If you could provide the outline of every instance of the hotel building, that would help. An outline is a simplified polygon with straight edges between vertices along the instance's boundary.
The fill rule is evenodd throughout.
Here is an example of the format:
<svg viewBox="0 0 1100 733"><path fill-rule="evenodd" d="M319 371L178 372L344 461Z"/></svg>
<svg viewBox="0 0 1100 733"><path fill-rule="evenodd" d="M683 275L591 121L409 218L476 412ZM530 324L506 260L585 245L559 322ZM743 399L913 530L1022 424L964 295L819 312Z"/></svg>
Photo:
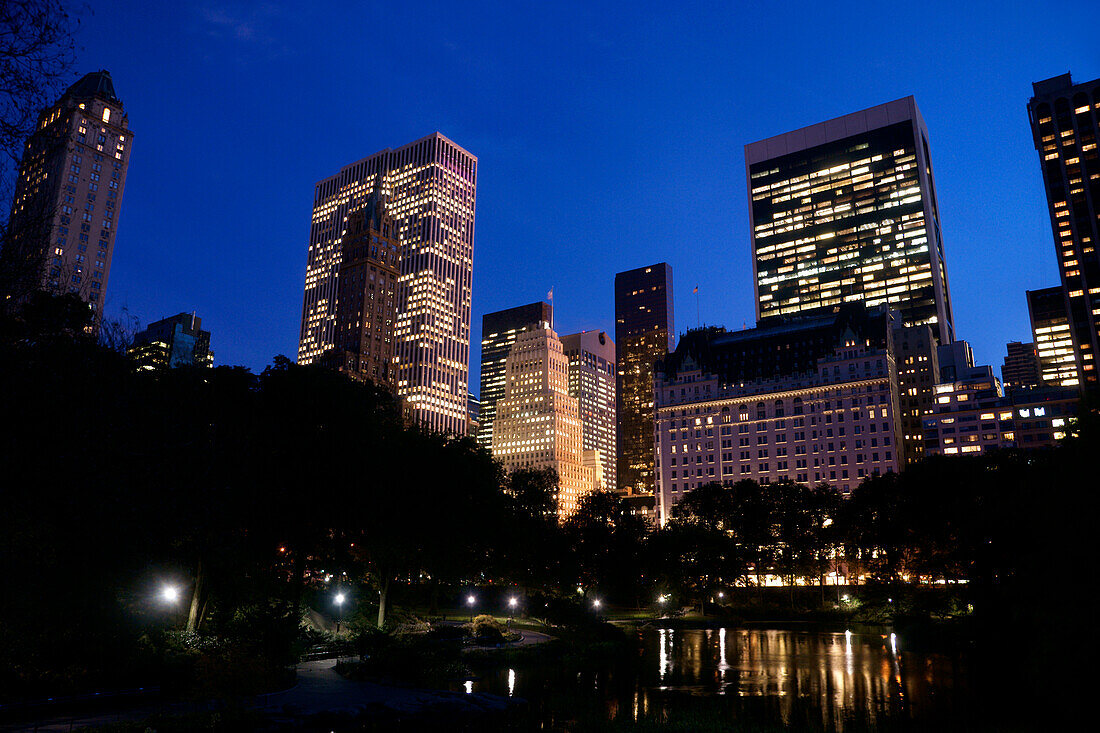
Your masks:
<svg viewBox="0 0 1100 733"><path fill-rule="evenodd" d="M393 218L401 251L395 333L393 381L411 419L432 430L466 434L467 411L471 288L477 170L477 158L439 133L435 133L397 149L387 149L349 165L316 185L308 251L298 359L303 364L314 362L335 345L338 276L350 214L363 206L375 188L376 177L381 176L383 193L387 196L387 213Z"/></svg>
<svg viewBox="0 0 1100 733"><path fill-rule="evenodd" d="M926 126L912 96L746 145L757 320L855 301L870 305L887 304L900 310L905 325L930 325L941 344L955 340L952 311Z"/></svg>
<svg viewBox="0 0 1100 733"><path fill-rule="evenodd" d="M1100 342L1100 254L1096 251L1100 237L1100 153L1097 148L1100 131L1100 78L1076 85L1068 73L1032 84L1034 95L1027 104L1035 148L1039 153L1050 218L1055 241L1079 386L1092 390L1100 386L1096 363Z"/></svg>
<svg viewBox="0 0 1100 733"><path fill-rule="evenodd" d="M584 450L596 453L600 462L598 488L612 490L617 488L615 451L616 443L616 346L605 331L586 331L560 337L569 363L569 394L577 399L582 428L582 442Z"/></svg>
<svg viewBox="0 0 1100 733"><path fill-rule="evenodd" d="M687 492L709 482L732 483L745 478L767 483L785 478L808 484L827 482L847 494L868 476L899 470L903 466L897 374L892 349L892 337L899 315L885 306L866 308L861 304L845 304L830 312L768 318L755 328L730 333L720 328L699 329L685 333L675 351L657 365L655 450L657 457L658 487L657 511L663 526L673 508Z"/></svg>
<svg viewBox="0 0 1100 733"><path fill-rule="evenodd" d="M479 424L476 435L479 444L487 449L491 447L494 421L496 413L496 402L504 396L506 381L506 359L519 334L526 331L550 328L553 320L553 306L544 302L536 302L484 315L482 321Z"/></svg>
<svg viewBox="0 0 1100 733"><path fill-rule="evenodd" d="M506 359L505 395L497 401L492 437L492 453L509 473L519 469L554 469L559 477L556 498L559 520L565 520L575 511L581 499L595 488L597 458L594 451L586 452L583 447L583 432L577 399L569 394L569 363L560 340L550 327L524 331L518 335Z"/></svg>
<svg viewBox="0 0 1100 733"><path fill-rule="evenodd" d="M1080 386L1080 373L1074 348L1065 292L1061 286L1026 292L1033 338L1039 360L1041 382L1050 386Z"/></svg>
<svg viewBox="0 0 1100 733"><path fill-rule="evenodd" d="M9 237L0 256L0 297L19 303L33 291L44 290L58 294L77 293L99 316L109 275L133 136L121 101L116 95L109 71L91 72L69 87L56 103L39 114L36 130L24 147L9 220Z"/></svg>
<svg viewBox="0 0 1100 733"><path fill-rule="evenodd" d="M336 317L333 334L334 348L323 355L321 361L357 379L368 379L377 384L393 386L396 314L400 273L400 245L397 238L396 223L388 213L379 179L375 190L363 206L349 213L346 232L342 238L340 263L337 280Z"/></svg>
<svg viewBox="0 0 1100 733"><path fill-rule="evenodd" d="M628 495L653 494L656 483L653 448L654 401L653 397L654 363L674 348L675 340L672 277L672 269L666 262L654 265L616 274L614 287L616 323L615 340L617 347L617 481L620 492Z"/></svg>

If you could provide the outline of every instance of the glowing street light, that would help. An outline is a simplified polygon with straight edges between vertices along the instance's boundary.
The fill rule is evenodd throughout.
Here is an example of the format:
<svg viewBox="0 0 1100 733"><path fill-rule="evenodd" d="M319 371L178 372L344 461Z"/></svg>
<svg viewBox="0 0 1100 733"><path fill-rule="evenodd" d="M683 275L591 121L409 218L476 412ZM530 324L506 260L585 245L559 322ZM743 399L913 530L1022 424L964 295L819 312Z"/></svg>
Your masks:
<svg viewBox="0 0 1100 733"><path fill-rule="evenodd" d="M342 607L346 599L346 595L342 592L338 592L334 597L334 601L337 607L336 632L338 635L340 632L340 625L342 614Z"/></svg>
<svg viewBox="0 0 1100 733"><path fill-rule="evenodd" d="M593 600L593 605L594 609L598 612L599 608L600 608L601 604L600 600L596 599Z"/></svg>
<svg viewBox="0 0 1100 733"><path fill-rule="evenodd" d="M171 604L177 603L180 597L180 592L178 587L171 585L165 585L161 592L161 600L166 603Z"/></svg>
<svg viewBox="0 0 1100 733"><path fill-rule="evenodd" d="M724 592L719 591L717 594L717 596L719 599L723 599L724 597Z"/></svg>

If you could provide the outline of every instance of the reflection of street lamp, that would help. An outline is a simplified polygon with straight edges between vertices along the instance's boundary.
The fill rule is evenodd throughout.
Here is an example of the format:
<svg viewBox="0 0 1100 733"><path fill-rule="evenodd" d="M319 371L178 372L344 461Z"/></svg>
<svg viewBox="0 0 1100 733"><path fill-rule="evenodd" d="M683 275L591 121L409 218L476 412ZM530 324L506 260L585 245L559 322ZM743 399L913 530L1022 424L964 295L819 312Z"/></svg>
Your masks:
<svg viewBox="0 0 1100 733"><path fill-rule="evenodd" d="M346 598L345 594L342 592L338 592L335 597L334 600L337 607L336 634L340 634L340 623L342 611L342 606Z"/></svg>

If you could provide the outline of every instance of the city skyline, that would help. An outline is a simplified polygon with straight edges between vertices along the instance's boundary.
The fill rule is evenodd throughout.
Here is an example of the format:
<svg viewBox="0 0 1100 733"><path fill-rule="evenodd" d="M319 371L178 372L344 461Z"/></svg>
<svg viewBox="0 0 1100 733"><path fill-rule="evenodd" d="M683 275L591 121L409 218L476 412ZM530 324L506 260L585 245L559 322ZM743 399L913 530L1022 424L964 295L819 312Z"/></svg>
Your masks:
<svg viewBox="0 0 1100 733"><path fill-rule="evenodd" d="M752 54L752 49L700 52L679 41L659 54L672 65L654 83L658 92L669 83L664 74L700 69L700 76L673 99L677 114L660 114L617 142L603 134L626 115L634 117L654 94L639 87L628 43L655 50L658 19L638 21L603 50L582 33L565 37L567 47L584 52L559 73L588 67L594 76L563 109L593 108L601 91L621 83L628 105L595 129L566 128L571 154L547 166L556 151L541 134L540 112L529 95L495 120L482 116L517 83L511 72L496 75L487 87L459 73L458 89L413 110L405 103L370 118L322 119L285 108L311 144L276 156L280 174L270 172L268 131L258 128L243 142L222 131L204 134L199 164L181 165L179 145L164 144L172 128L162 122L180 97L206 90L213 106L237 94L236 104L222 108L230 132L254 119L282 69L304 51L286 48L294 13L192 10L178 30L165 29L166 49L200 34L205 40L186 74L153 75L159 50L122 42L129 19L109 8L87 20L77 69L109 68L142 132L134 174L146 181L145 190L128 201L107 304L108 314L125 305L144 322L184 305L198 308L217 333L234 335L219 347L219 363L242 363L258 371L277 353L293 354L302 263L301 251L312 183L350 161L437 128L481 159L471 338L476 344L481 314L537 298L553 285L560 301L559 332L612 328L612 275L650 262L668 260L678 274L680 331L698 321L692 290L698 283L701 321L734 328L753 324L753 299L741 145L913 93L929 126L958 337L972 341L980 363L1000 363L1006 341L1030 340L1024 291L1057 282L1057 265L1025 110L1031 83L1070 70L1080 79L1096 78L1096 67L1084 43L1024 21L992 19L1000 50L990 49L989 66L968 66L979 49L947 50L926 69L907 59L915 41L888 50L887 38L897 42L905 19L872 12L863 23L882 25L884 38L869 43L881 55L854 87L834 81L856 63L853 53L831 49L820 72L788 59L767 77L718 85L706 99L696 93L715 79L699 62L715 59L720 70ZM484 65L507 47L476 52L459 39L485 16L460 22L451 50L445 25L430 29L433 65L457 53ZM199 185L185 186L178 210L203 212L190 229L166 211L162 192L149 191L148 181L168 169ZM555 216L561 201L544 194L565 179L579 186L581 198L597 196L599 216L586 209L571 222ZM714 15L714 31L701 18L677 20L704 37L752 20L774 28L776 19L763 10ZM566 32L552 22L520 55L520 70L540 60L552 32ZM593 10L583 18L597 39L611 38L612 15ZM656 153L653 183L638 168L642 140ZM171 272L172 284L150 289L137 278L140 272ZM974 173L995 168L1002 191L972 185ZM701 241L704 258L674 251L679 236ZM313 90L338 106L332 81L318 79ZM638 180L617 193L606 177L612 171ZM417 67L393 82L379 76L377 84L408 83L433 68ZM153 26L166 25L169 16L147 9L137 16ZM417 15L389 9L385 19L401 27ZM253 211L242 238L224 226ZM749 113L730 104L742 92L758 100ZM527 259L525 272L504 277L521 251ZM584 278L568 274L578 256L587 256ZM599 71L599 60L607 61L628 78ZM622 235L636 242L625 257L617 247ZM492 32L519 20L509 15L494 22ZM945 44L952 34L937 26L933 40ZM1025 61L1009 51L1025 45L1032 50ZM478 382L477 361L472 360L469 383ZM310 36L302 48L322 53ZM779 82L783 74L800 76L798 83ZM945 82L944 69L960 72ZM260 76L255 90L242 88Z"/></svg>

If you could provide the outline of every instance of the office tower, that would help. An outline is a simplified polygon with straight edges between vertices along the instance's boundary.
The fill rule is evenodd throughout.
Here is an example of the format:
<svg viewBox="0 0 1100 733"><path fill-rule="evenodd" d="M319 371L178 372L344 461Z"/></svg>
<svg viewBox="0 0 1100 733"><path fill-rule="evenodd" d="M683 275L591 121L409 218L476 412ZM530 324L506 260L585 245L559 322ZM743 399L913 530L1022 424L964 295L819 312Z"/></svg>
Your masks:
<svg viewBox="0 0 1100 733"><path fill-rule="evenodd" d="M1033 337L1040 364L1040 377L1043 384L1053 386L1080 386L1080 376L1074 348L1065 292L1060 286L1026 292Z"/></svg>
<svg viewBox="0 0 1100 733"><path fill-rule="evenodd" d="M495 404L505 393L505 364L508 354L518 335L526 330L539 330L552 327L553 306L544 302L536 302L484 315L482 321L480 388L480 414L477 435L478 443L487 448L491 447L493 426L496 413Z"/></svg>
<svg viewBox="0 0 1100 733"><path fill-rule="evenodd" d="M733 483L748 478L765 484L783 479L814 485L827 481L846 495L868 477L902 468L897 371L891 349L892 331L898 324L900 314L884 305L868 308L852 302L832 311L772 317L753 329L731 332L715 327L693 330L682 336L676 349L657 365L655 446L658 457L659 490L657 511L663 526L671 511L687 492L711 482Z"/></svg>
<svg viewBox="0 0 1100 733"><path fill-rule="evenodd" d="M387 210L394 220L401 251L396 317L393 380L410 418L432 430L466 434L471 287L477 159L438 132L394 150L387 149L349 165L316 185L310 232L298 358L300 364L312 363L334 346L338 272L350 213L364 205L375 188L376 177L381 175Z"/></svg>
<svg viewBox="0 0 1100 733"><path fill-rule="evenodd" d="M1056 246L1079 385L1090 390L1100 387L1096 359L1100 344L1100 256L1097 252L1100 230L1100 159L1097 148L1100 133L1100 79L1074 85L1070 73L1033 83L1034 95L1027 106L1035 145L1040 157L1043 179Z"/></svg>
<svg viewBox="0 0 1100 733"><path fill-rule="evenodd" d="M937 383L948 383L968 379L975 367L972 349L968 342L960 340L949 344L944 344L937 347L937 357L939 370ZM980 366L976 369L984 370L989 368Z"/></svg>
<svg viewBox="0 0 1100 733"><path fill-rule="evenodd" d="M1034 388L1041 384L1040 370L1038 353L1034 343L1009 342L1006 346L1007 353L1002 366L1002 382L1006 391L1012 390Z"/></svg>
<svg viewBox="0 0 1100 733"><path fill-rule="evenodd" d="M584 450L597 452L600 464L597 484L612 491L617 487L615 450L616 444L616 347L605 331L585 331L580 333L560 337L569 363L569 394L577 399L582 428L582 441Z"/></svg>
<svg viewBox="0 0 1100 733"><path fill-rule="evenodd" d="M376 180L376 188L364 205L349 212L346 228L340 247L341 253L337 279L333 347L322 355L322 362L357 379L367 379L377 384L393 386L393 365L395 354L396 313L400 272L400 249L395 222L387 211L385 197L381 191L381 180Z"/></svg>
<svg viewBox="0 0 1100 733"><path fill-rule="evenodd" d="M509 473L518 469L554 469L559 477L556 498L559 519L564 520L575 511L581 498L594 489L594 454L583 450L582 429L577 399L571 396L568 389L569 365L560 340L549 327L524 331L518 335L507 356L505 394L497 402L492 438L492 453Z"/></svg>
<svg viewBox="0 0 1100 733"><path fill-rule="evenodd" d="M752 231L753 261L758 319L859 300L871 305L887 303L901 311L905 325L931 325L940 343L949 343L955 338L927 129L913 98L908 97L747 145L745 149Z"/></svg>
<svg viewBox="0 0 1100 733"><path fill-rule="evenodd" d="M8 233L0 260L2 297L17 304L34 290L46 290L58 294L76 292L98 314L101 310L111 265L132 140L122 101L116 96L111 77L108 71L91 72L68 88L57 103L40 113L36 130L26 143L14 195Z"/></svg>
<svg viewBox="0 0 1100 733"><path fill-rule="evenodd" d="M479 398L470 393L467 400L467 435L471 437L476 437L479 425L481 405Z"/></svg>
<svg viewBox="0 0 1100 733"><path fill-rule="evenodd" d="M210 332L201 329L201 320L193 313L181 313L175 316L152 323L144 330L136 334L128 353L137 363L139 369L148 370L189 366L212 367L214 355L210 348Z"/></svg>
<svg viewBox="0 0 1100 733"><path fill-rule="evenodd" d="M939 365L936 340L931 327L926 324L896 328L893 333L893 346L898 379L900 415L904 461L906 465L917 462L924 457L923 419L933 412L935 402L933 388L939 380Z"/></svg>
<svg viewBox="0 0 1100 733"><path fill-rule="evenodd" d="M628 495L654 493L655 487L653 440L654 403L653 394L653 364L674 348L675 340L672 275L671 266L666 263L659 264L619 273L615 277L615 298L617 361L617 483L620 491Z"/></svg>

